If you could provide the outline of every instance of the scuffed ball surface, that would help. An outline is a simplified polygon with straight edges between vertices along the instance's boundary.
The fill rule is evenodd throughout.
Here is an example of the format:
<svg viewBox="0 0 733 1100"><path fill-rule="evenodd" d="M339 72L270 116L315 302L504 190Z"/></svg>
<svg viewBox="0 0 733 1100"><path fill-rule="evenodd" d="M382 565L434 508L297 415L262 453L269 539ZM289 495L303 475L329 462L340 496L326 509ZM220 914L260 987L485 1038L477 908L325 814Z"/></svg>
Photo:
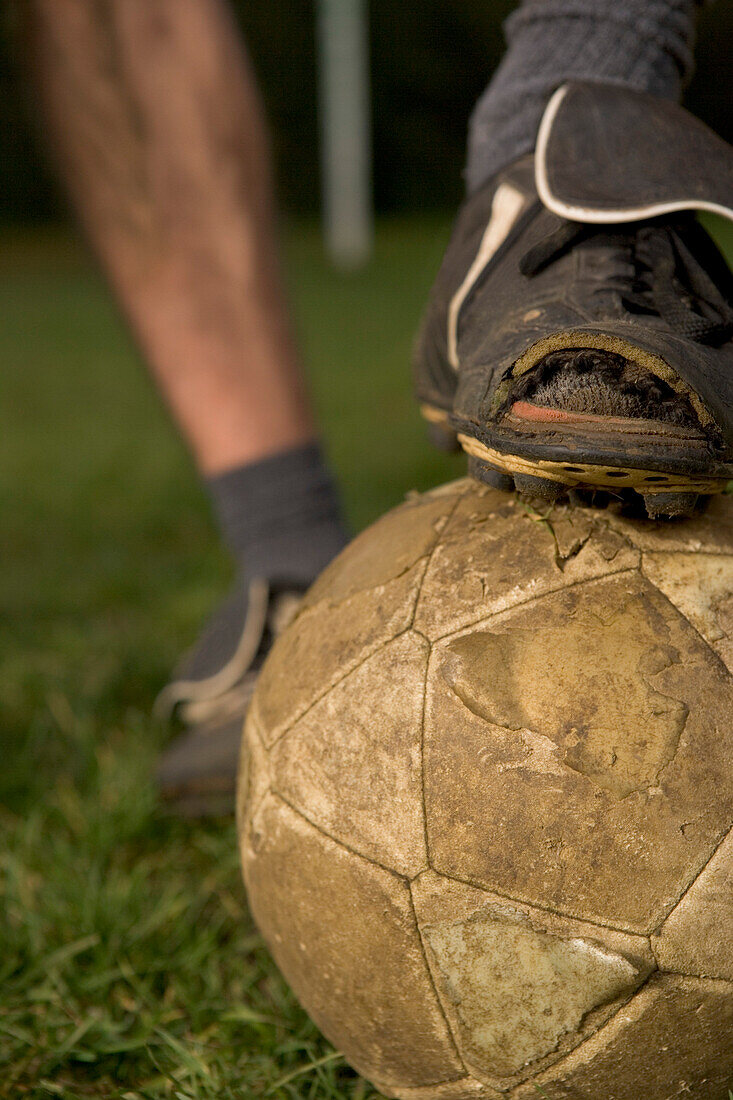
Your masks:
<svg viewBox="0 0 733 1100"><path fill-rule="evenodd" d="M702 516L668 525L629 521L610 511L561 507L539 511L513 497L464 480L411 499L362 533L320 577L264 667L247 722L239 796L240 845L252 912L278 964L315 1022L356 1068L388 1095L423 1100L505 1097L536 1100L538 1086L554 1099L639 1100L664 1100L679 1093L700 1100L722 1100L733 1075L733 948L729 917L733 900L733 780L730 769L733 734L733 500L722 497Z"/></svg>

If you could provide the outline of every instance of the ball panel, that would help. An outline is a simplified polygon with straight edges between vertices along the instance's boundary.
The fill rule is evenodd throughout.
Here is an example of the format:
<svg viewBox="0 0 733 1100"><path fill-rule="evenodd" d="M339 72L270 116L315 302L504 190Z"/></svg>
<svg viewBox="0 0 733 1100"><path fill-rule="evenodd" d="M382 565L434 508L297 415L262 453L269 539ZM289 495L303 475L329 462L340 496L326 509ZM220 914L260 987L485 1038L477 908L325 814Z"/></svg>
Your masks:
<svg viewBox="0 0 733 1100"><path fill-rule="evenodd" d="M410 626L417 595L424 571L424 563L419 563L405 573L377 589L359 593L336 604L323 601L300 614L281 636L264 664L251 705L264 734L268 748L324 693L377 649Z"/></svg>
<svg viewBox="0 0 733 1100"><path fill-rule="evenodd" d="M430 553L437 542L439 531L466 486L462 482L452 492L435 496L426 495L406 502L386 514L357 536L325 570L310 588L305 598L304 606L311 606L324 599L332 603L345 599L359 592L379 587L405 572Z"/></svg>
<svg viewBox="0 0 733 1100"><path fill-rule="evenodd" d="M268 757L263 743L261 730L258 729L255 717L250 711L245 722L240 755L237 785L237 820L240 828L245 828L270 788L271 775Z"/></svg>
<svg viewBox="0 0 733 1100"><path fill-rule="evenodd" d="M244 872L253 916L278 964L301 1003L322 1031L360 1073L394 1087L430 1085L465 1074L437 1001L420 942L407 883L332 841L274 795L268 795L254 816L251 832L240 836Z"/></svg>
<svg viewBox="0 0 733 1100"><path fill-rule="evenodd" d="M658 934L652 937L652 945L662 969L733 981L733 933L731 929L731 917L733 913L733 833L729 833L703 871L672 912Z"/></svg>
<svg viewBox="0 0 733 1100"><path fill-rule="evenodd" d="M429 651L428 643L415 633L407 633L387 644L329 692L272 749L273 788L315 824L362 855L411 877L427 866L422 788L421 729L424 689Z"/></svg>
<svg viewBox="0 0 733 1100"><path fill-rule="evenodd" d="M424 742L425 787L430 858L435 870L542 908L645 934L657 926L710 855L733 813L733 783L729 767L733 736L728 717L733 710L733 686L720 663L678 612L639 573L631 572L554 593L436 644L429 667Z"/></svg>
<svg viewBox="0 0 733 1100"><path fill-rule="evenodd" d="M648 982L609 1023L561 1062L510 1093L511 1100L538 1100L537 1084L554 1100L667 1100L677 1096L692 1100L723 1100L733 1077L733 987L728 983L669 975L653 975Z"/></svg>
<svg viewBox="0 0 733 1100"><path fill-rule="evenodd" d="M254 739L240 783L251 792L240 822L240 840L252 909L285 976L321 1028L384 1093L410 1100L537 1099L537 1083L555 1100L668 1100L673 1095L722 1100L729 1073L732 983L721 979L730 961L715 941L730 920L719 901L721 879L709 884L715 846L733 811L733 781L730 777L732 682L712 648L724 641L726 606L721 557L733 554L733 512L730 499L714 501L708 515L670 524L635 523L609 513L559 507L530 515L510 498L466 481L410 501L365 535L350 559L343 554L311 592L307 608L276 647L251 713L269 750ZM423 870L412 883L373 862L384 843L387 863L418 869L415 822L393 792L402 783L410 807L415 789L412 759L400 773L396 751L415 752L416 690L382 654L397 653L417 607L419 623L436 642L430 659L424 770L430 852L436 868L473 886ZM531 1005L503 1044L486 1032L485 1003L506 1025L515 986L535 989ZM491 1077L487 1057L527 1057L520 1040L545 1050L558 1045L510 1077ZM651 960L647 935L669 916L656 943L663 966L698 971L706 977L647 973ZM269 768L273 760L285 778L282 793L304 810L300 814L272 792ZM553 977L564 969L571 977L552 998ZM354 738L350 746L338 722L341 711ZM342 844L325 834L343 826ZM400 516L412 526L403 540ZM345 814L338 811L339 776Z"/></svg>
<svg viewBox="0 0 733 1100"><path fill-rule="evenodd" d="M652 583L676 606L721 658L729 670L733 672L733 556L702 554L683 554L671 552L648 552L643 555L642 570Z"/></svg>
<svg viewBox="0 0 733 1100"><path fill-rule="evenodd" d="M437 638L550 591L561 589L577 582L637 567L641 556L623 537L609 528L602 513L556 506L547 519L528 511L516 498L495 490L481 489L463 495L441 534L440 543L429 564L416 610L415 627L432 639Z"/></svg>
<svg viewBox="0 0 733 1100"><path fill-rule="evenodd" d="M476 1076L504 1091L557 1060L608 1020L656 965L647 940L516 905L484 891L426 871L411 884L416 913L439 996L467 1068Z"/></svg>

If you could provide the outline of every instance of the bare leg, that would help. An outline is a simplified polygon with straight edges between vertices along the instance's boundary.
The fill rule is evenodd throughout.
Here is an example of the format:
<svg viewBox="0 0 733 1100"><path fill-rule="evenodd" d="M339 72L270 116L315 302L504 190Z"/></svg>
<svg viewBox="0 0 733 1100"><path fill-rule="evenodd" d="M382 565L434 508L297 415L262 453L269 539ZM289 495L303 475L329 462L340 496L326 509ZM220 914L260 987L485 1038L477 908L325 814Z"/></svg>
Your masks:
<svg viewBox="0 0 733 1100"><path fill-rule="evenodd" d="M145 355L203 473L209 476L304 443L313 438L314 429L284 304L277 266L268 146L256 86L229 14L221 0L28 0L30 61L40 90L47 124L74 206L128 316Z"/></svg>

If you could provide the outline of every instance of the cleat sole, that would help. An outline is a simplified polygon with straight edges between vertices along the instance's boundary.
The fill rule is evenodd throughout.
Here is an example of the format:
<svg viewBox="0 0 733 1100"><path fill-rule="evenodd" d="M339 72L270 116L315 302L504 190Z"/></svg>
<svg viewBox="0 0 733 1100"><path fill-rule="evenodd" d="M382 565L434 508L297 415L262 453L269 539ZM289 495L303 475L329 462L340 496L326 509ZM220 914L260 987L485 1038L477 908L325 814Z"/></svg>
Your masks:
<svg viewBox="0 0 733 1100"><path fill-rule="evenodd" d="M458 439L467 454L511 475L515 479L519 475L556 483L561 489L602 490L617 492L628 489L647 496L708 495L724 492L728 479L665 472L658 470L584 463L580 461L559 461L528 458L490 448L473 437L459 432Z"/></svg>

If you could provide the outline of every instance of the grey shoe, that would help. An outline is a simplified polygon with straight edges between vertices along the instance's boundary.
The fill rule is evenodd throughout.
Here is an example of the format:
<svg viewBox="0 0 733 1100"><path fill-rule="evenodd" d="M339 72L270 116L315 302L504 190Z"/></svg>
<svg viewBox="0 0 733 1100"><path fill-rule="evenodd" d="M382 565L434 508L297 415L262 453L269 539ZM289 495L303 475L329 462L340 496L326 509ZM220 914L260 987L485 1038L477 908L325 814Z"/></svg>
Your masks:
<svg viewBox="0 0 733 1100"><path fill-rule="evenodd" d="M175 714L187 727L161 755L156 772L156 781L162 798L171 808L185 816L223 815L233 813L236 778L243 722L261 666L275 638L295 616L304 589L272 587L266 580L259 578L237 587L233 595L215 612L192 649L187 653L156 701L155 710L161 718Z"/></svg>
<svg viewBox="0 0 733 1100"><path fill-rule="evenodd" d="M444 444L451 429L469 455L469 471L478 478L552 498L572 487L642 495L649 516L687 514L699 497L721 491L733 474L733 278L724 260L695 217L696 210L714 210L733 221L733 149L677 104L610 85L570 83L557 91L545 112L536 154L520 159L470 198L461 211L416 343L415 384L422 411Z"/></svg>

